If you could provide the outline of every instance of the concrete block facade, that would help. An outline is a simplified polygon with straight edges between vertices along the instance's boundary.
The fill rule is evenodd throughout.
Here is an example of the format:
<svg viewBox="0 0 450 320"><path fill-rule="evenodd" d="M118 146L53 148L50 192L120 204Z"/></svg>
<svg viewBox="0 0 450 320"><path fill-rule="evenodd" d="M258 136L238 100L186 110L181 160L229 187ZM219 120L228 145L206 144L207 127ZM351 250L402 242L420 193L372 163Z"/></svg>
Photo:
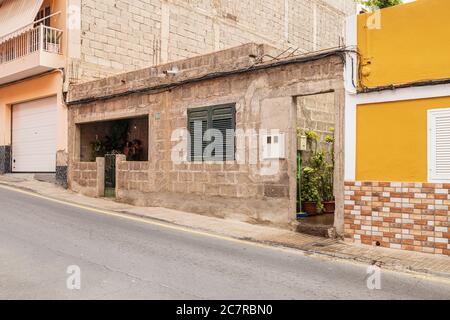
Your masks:
<svg viewBox="0 0 450 320"><path fill-rule="evenodd" d="M450 184L377 182L345 182L345 230L346 238L352 242L369 245L375 245L389 248L445 255L450 256Z"/></svg>
<svg viewBox="0 0 450 320"><path fill-rule="evenodd" d="M80 188L83 173L79 169L85 163L80 163L77 155L79 148L79 125L99 121L146 115L149 119L149 161L132 163L121 160L117 165L116 195L119 200L146 206L160 206L252 222L263 222L286 227L296 218L296 142L296 97L327 91L334 91L335 113L343 111L343 64L338 54L302 63L288 63L283 66L271 66L260 70L248 71L249 66L255 65L255 58L268 52L266 47L252 44L236 48L160 66L120 75L101 80L73 86L68 97L69 109L69 141L71 158L69 162L69 186L75 186L77 191L90 193L93 186ZM187 113L188 109L231 103L236 105L236 130L278 129L286 135L286 157L280 160L278 170L272 175L261 175L262 161L252 164L248 161L206 162L173 162L172 153L177 141L173 141L173 135L176 130L187 128ZM211 73L231 71L237 69L246 71L202 81L194 80ZM170 69L176 66L181 72L176 76L161 76L163 69ZM187 83L160 90L155 89L173 85L181 80ZM341 160L342 149L337 145L338 164ZM336 220L343 224L343 195L342 191L342 216ZM126 93L137 90L141 93ZM342 179L340 171L337 175Z"/></svg>
<svg viewBox="0 0 450 320"><path fill-rule="evenodd" d="M356 12L354 0L254 0L234 1L206 0L118 0L113 3L108 0L78 0L80 4L81 29L79 34L80 46L78 56L70 57L68 69L71 82L82 82L100 78L125 71L130 71L225 49L252 42L265 43L281 49L289 49L297 53L308 52L342 45L344 18Z"/></svg>

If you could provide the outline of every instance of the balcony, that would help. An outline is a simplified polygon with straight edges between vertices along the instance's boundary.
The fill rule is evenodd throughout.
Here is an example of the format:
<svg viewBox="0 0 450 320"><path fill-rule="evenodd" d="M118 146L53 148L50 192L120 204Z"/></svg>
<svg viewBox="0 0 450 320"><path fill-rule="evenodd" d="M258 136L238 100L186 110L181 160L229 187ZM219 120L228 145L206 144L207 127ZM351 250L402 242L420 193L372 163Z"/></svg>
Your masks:
<svg viewBox="0 0 450 320"><path fill-rule="evenodd" d="M64 58L62 54L62 39L63 31L41 24L40 25L22 33L17 33L17 36L11 38L4 42L0 43L0 85L12 82L59 68L64 67Z"/></svg>

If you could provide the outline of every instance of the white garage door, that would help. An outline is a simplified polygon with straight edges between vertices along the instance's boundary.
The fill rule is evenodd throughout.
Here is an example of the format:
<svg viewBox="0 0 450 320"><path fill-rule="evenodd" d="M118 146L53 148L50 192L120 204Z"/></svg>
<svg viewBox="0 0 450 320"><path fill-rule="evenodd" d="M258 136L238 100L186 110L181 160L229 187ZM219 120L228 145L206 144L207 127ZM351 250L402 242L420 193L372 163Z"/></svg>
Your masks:
<svg viewBox="0 0 450 320"><path fill-rule="evenodd" d="M57 125L57 101L55 96L50 98L42 99L20 104L14 105L12 109L12 172L56 172L56 147Z"/></svg>

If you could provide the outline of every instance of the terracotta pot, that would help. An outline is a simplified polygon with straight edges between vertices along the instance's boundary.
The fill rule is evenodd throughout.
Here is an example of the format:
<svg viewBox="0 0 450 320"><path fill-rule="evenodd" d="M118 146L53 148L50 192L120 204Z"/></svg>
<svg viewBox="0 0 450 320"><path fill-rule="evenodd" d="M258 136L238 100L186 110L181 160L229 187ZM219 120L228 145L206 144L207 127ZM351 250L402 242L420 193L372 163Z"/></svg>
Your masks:
<svg viewBox="0 0 450 320"><path fill-rule="evenodd" d="M317 203L313 202L302 202L302 208L303 212L305 212L309 215L316 215L320 213L319 209L317 205Z"/></svg>
<svg viewBox="0 0 450 320"><path fill-rule="evenodd" d="M329 202L325 202L323 203L324 207L324 213L327 214L334 214L335 212L335 201L331 201Z"/></svg>

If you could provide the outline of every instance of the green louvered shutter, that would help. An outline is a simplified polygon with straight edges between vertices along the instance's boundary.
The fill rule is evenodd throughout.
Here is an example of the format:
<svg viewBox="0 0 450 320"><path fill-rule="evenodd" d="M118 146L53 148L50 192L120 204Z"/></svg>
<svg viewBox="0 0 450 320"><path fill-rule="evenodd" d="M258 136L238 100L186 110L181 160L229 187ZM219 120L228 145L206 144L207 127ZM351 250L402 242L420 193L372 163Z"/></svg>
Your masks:
<svg viewBox="0 0 450 320"><path fill-rule="evenodd" d="M207 141L204 141L204 137L205 133L208 128L208 110L202 109L196 109L188 111L188 126L190 138L189 153L190 157L190 161L203 161L203 153L207 145Z"/></svg>
<svg viewBox="0 0 450 320"><path fill-rule="evenodd" d="M222 133L223 141L223 147L216 149L213 155L214 160L221 161L231 161L235 160L235 105L223 105L221 106L217 106L211 107L211 128L218 130Z"/></svg>
<svg viewBox="0 0 450 320"><path fill-rule="evenodd" d="M189 153L190 157L190 161L235 161L235 105L229 104L188 110L188 125L190 137ZM222 146L217 147L213 152L212 157L205 158L205 150L209 144L214 142L214 137L212 142L205 139L205 132L210 129L215 129L220 131L223 137ZM199 129L201 124L201 134L195 134L196 123ZM201 146L201 153L199 146Z"/></svg>

